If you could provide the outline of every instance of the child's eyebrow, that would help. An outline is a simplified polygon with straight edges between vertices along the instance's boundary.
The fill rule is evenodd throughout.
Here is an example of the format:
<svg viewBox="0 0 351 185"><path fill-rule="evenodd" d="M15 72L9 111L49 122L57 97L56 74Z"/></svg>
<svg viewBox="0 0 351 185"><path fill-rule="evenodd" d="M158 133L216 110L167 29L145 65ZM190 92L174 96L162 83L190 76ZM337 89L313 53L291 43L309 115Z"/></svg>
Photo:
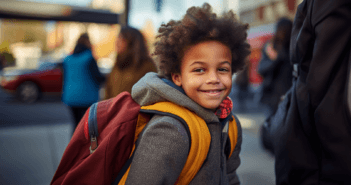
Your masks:
<svg viewBox="0 0 351 185"><path fill-rule="evenodd" d="M226 64L231 65L230 62L226 61L222 61L224 62L221 62L221 64Z"/></svg>
<svg viewBox="0 0 351 185"><path fill-rule="evenodd" d="M205 63L200 61L196 61L194 62L189 66L191 66L197 64L203 64Z"/></svg>
<svg viewBox="0 0 351 185"><path fill-rule="evenodd" d="M193 62L190 66L197 64L202 64L203 65L207 63L199 61L194 61L196 62ZM231 65L230 62L226 61L224 61L219 64L226 64Z"/></svg>

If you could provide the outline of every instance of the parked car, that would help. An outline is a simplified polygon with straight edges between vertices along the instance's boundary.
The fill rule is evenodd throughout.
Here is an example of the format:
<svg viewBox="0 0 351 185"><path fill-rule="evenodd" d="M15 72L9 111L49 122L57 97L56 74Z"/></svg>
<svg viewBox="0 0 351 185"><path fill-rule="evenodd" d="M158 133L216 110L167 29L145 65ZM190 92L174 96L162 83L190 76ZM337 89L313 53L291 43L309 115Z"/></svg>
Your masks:
<svg viewBox="0 0 351 185"><path fill-rule="evenodd" d="M45 94L60 95L62 88L62 71L60 67L62 63L44 62L40 64L38 69L22 69L6 71L2 74L1 79L1 86L5 91L14 95L21 101L27 103L32 103L36 101L40 98Z"/></svg>
<svg viewBox="0 0 351 185"><path fill-rule="evenodd" d="M19 69L6 71L0 74L0 86L7 92L14 95L21 101L27 103L31 103L35 102L44 96L50 95L57 96L61 96L63 78L62 69L62 62L47 62L40 62L38 69ZM106 76L110 73L112 67L100 66L99 65L99 69L102 74Z"/></svg>

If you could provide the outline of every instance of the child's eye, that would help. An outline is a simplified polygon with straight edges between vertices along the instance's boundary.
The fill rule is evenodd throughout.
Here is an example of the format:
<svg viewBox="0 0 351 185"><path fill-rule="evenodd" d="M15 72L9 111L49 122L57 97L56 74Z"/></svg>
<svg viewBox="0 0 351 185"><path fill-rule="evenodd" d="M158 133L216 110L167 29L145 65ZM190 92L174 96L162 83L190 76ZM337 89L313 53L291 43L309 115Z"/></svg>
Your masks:
<svg viewBox="0 0 351 185"><path fill-rule="evenodd" d="M229 72L231 70L228 68L219 68L218 70L221 72Z"/></svg>
<svg viewBox="0 0 351 185"><path fill-rule="evenodd" d="M201 72L199 73L206 71L202 68L197 68L192 71L197 72Z"/></svg>

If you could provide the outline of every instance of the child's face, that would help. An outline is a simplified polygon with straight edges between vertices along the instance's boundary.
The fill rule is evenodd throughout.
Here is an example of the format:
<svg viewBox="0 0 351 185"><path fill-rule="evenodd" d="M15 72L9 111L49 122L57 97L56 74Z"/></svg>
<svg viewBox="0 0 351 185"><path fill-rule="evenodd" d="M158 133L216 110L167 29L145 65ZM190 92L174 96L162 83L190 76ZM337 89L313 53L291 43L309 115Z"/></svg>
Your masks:
<svg viewBox="0 0 351 185"><path fill-rule="evenodd" d="M225 45L217 41L204 41L188 48L185 52L181 64L181 74L172 74L172 79L175 84L182 87L187 95L193 100L203 107L208 109L215 110L229 94L232 86L232 68L231 70L232 57L230 49Z"/></svg>

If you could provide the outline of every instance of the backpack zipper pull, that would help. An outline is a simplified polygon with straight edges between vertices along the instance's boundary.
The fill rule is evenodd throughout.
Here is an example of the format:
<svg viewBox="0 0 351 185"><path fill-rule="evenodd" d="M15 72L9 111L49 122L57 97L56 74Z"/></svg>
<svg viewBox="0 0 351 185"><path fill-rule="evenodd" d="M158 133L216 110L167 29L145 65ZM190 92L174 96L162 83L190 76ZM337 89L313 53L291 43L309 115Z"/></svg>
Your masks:
<svg viewBox="0 0 351 185"><path fill-rule="evenodd" d="M89 147L90 153L90 154L94 153L97 148L98 144L97 142L97 138L94 136L92 136L91 139L91 146Z"/></svg>

